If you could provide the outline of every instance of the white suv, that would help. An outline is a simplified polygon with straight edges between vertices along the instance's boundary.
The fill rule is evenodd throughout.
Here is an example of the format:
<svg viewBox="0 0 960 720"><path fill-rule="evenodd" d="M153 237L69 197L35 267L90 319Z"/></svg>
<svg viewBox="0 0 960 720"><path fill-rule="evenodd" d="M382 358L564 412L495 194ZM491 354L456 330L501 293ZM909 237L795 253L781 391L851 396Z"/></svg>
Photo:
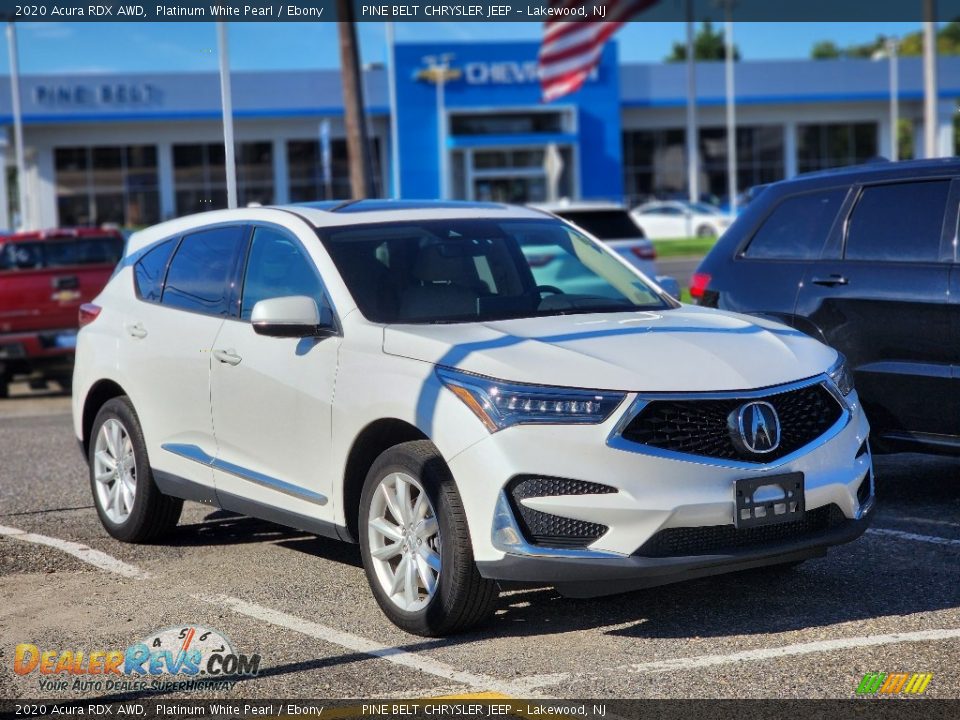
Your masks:
<svg viewBox="0 0 960 720"><path fill-rule="evenodd" d="M490 615L501 585L550 584L568 596L596 596L733 570L796 563L863 533L874 497L867 424L843 361L835 351L790 328L763 320L677 303L600 242L545 212L502 205L363 201L211 212L165 223L133 235L119 268L95 302L82 308L73 395L75 431L88 457L95 505L106 530L117 539L142 543L175 528L184 498L360 544L368 580L381 609L401 628L431 637L463 630ZM566 253L568 276L538 281L537 249Z"/></svg>

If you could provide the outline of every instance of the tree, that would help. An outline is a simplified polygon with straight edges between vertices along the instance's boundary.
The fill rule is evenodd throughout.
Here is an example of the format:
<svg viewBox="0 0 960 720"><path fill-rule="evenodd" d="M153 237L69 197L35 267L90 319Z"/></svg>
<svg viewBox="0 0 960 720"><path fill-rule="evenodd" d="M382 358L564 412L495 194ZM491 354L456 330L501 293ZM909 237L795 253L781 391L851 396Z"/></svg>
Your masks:
<svg viewBox="0 0 960 720"><path fill-rule="evenodd" d="M816 59L859 58L872 58L886 53L887 36L879 35L874 41L862 44L851 45L841 49L834 42L827 40L816 43L811 50L811 58ZM960 55L960 20L955 20L941 27L937 36L938 53L942 55ZM921 56L923 51L922 31L903 35L898 44L899 56Z"/></svg>
<svg viewBox="0 0 960 720"><path fill-rule="evenodd" d="M714 30L712 23L708 20L703 23L694 40L694 59L700 61L713 61L725 59L725 33L721 30ZM671 55L666 58L666 62L684 62L687 58L686 43L674 43ZM734 45L733 57L736 61L740 59L739 49Z"/></svg>
<svg viewBox="0 0 960 720"><path fill-rule="evenodd" d="M827 59L837 59L841 57L842 50L832 41L820 41L814 45L811 51L811 57L816 60Z"/></svg>
<svg viewBox="0 0 960 720"><path fill-rule="evenodd" d="M356 199L374 197L372 166L370 155L359 62L355 15L352 0L337 0L338 27L342 82L344 98L344 122L346 131L351 185L351 198Z"/></svg>

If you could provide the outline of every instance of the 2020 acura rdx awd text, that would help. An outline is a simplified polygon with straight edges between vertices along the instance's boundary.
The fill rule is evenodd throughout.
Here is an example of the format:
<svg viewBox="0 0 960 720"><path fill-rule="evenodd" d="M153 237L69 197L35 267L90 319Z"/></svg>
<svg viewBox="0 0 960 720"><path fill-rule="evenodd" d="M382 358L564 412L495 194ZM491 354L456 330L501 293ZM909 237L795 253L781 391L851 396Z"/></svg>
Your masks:
<svg viewBox="0 0 960 720"><path fill-rule="evenodd" d="M458 632L489 616L501 584L551 584L569 596L596 596L739 569L798 563L863 533L874 497L867 424L842 357L828 347L786 326L740 315L679 304L597 241L552 215L505 205L366 201L211 212L164 223L131 236L125 258L100 296L81 309L73 410L76 433L87 454L96 509L109 534L131 543L155 539L176 525L184 498L360 544L367 577L380 608L401 628L427 636ZM567 254L569 276L542 283L532 256Z"/></svg>

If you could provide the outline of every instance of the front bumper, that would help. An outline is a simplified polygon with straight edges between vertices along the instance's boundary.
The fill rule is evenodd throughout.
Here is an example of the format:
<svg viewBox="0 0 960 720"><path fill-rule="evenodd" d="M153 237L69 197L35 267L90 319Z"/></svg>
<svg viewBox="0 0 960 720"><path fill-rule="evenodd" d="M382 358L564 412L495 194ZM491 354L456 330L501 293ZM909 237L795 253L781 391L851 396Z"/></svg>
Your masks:
<svg viewBox="0 0 960 720"><path fill-rule="evenodd" d="M824 554L826 548L855 539L866 529L873 500L871 454L863 451L870 429L855 392L844 399L845 415L821 440L768 465L659 455L631 443L616 442L618 426L634 398L630 397L605 424L594 426L521 426L495 433L449 460L467 513L478 569L485 577L504 581L554 585L567 595L599 595L736 570L790 562ZM814 533L744 547L672 557L640 555L638 551L659 532L673 528L714 528L733 525L735 480L802 471L807 512L832 506L842 521ZM524 505L542 512L605 526L608 530L588 546L576 549L543 547L530 542L519 529L504 488L512 477L529 474L599 483L616 488L616 493L539 497L522 500Z"/></svg>
<svg viewBox="0 0 960 720"><path fill-rule="evenodd" d="M873 519L868 507L859 520L850 520L815 537L763 548L725 554L662 558L631 556L624 557L546 556L505 554L501 560L476 563L480 574L485 578L523 585L549 584L553 586L562 594L569 597L596 597L663 585L713 575L795 562L824 555L829 547L852 541L862 535Z"/></svg>

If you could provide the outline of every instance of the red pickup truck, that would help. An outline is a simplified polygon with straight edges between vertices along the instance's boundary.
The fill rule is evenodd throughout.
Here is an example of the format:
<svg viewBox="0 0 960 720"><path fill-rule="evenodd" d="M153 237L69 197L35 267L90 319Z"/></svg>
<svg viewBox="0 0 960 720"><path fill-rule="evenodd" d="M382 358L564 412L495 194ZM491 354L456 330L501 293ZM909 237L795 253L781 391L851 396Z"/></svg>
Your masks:
<svg viewBox="0 0 960 720"><path fill-rule="evenodd" d="M78 324L78 307L99 294L123 254L124 238L118 231L95 228L77 228L0 235L0 398L7 395L9 382L16 376L40 372L69 390Z"/></svg>

